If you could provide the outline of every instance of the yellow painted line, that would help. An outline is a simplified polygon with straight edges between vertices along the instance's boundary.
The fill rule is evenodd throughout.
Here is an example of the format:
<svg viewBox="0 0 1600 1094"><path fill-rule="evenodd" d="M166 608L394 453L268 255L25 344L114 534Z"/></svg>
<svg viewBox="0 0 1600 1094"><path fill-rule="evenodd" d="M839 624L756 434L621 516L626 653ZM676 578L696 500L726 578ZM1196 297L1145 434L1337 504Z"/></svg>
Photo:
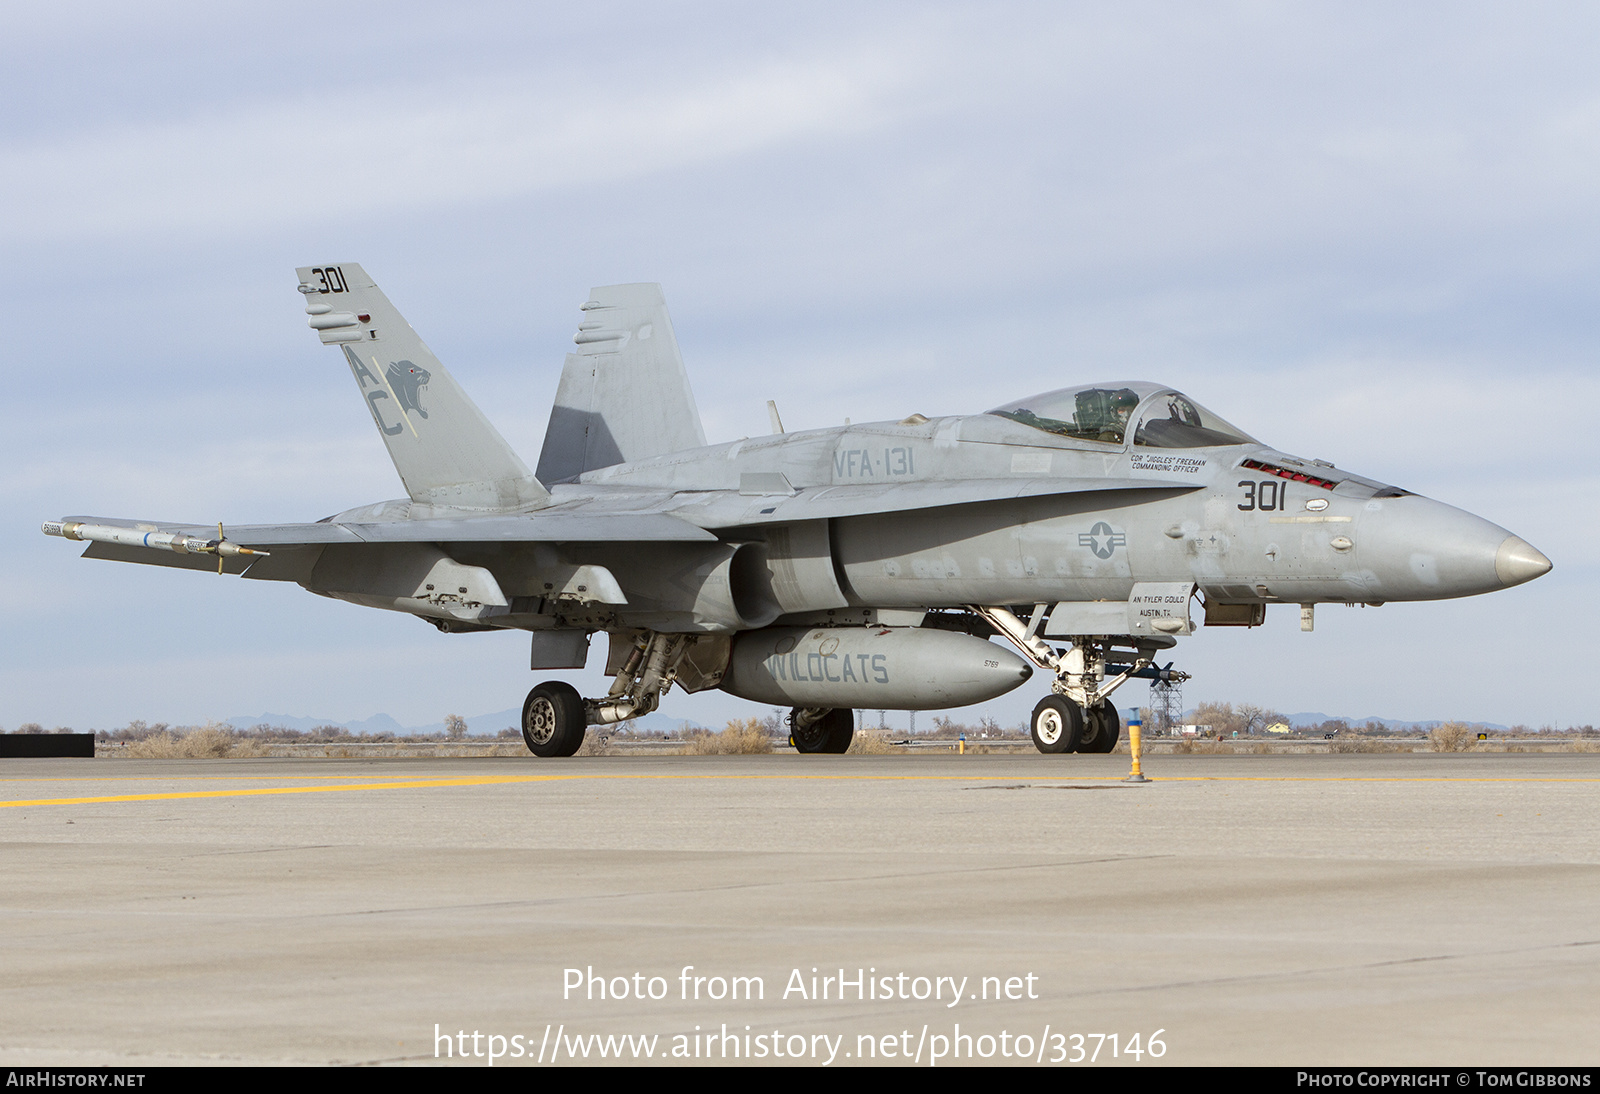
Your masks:
<svg viewBox="0 0 1600 1094"><path fill-rule="evenodd" d="M975 781L973 776L760 775L671 775L661 774L607 775L551 774L545 775L490 776L372 782L368 783L296 787L247 788L227 790L207 790L0 801L0 808L193 799L370 790L459 787L540 782L599 780L776 780L921 781Z"/></svg>
<svg viewBox="0 0 1600 1094"><path fill-rule="evenodd" d="M999 771L952 774L744 773L557 772L534 774L469 776L444 776L432 779L374 776L371 772L345 775L333 773L252 775L216 775L60 776L0 777L0 783L77 783L232 781L365 779L369 784L434 786L529 781L604 780L807 780L852 781L983 781L998 778L1018 778L1042 783L1068 779L1081 782L1123 783L1121 775L1093 775L1064 771L1046 773ZM1375 782L1380 783L1455 782L1526 783L1600 782L1600 776L1348 776L1314 775L1250 776L1206 775L1178 776L1156 775L1150 781L1183 782Z"/></svg>
<svg viewBox="0 0 1600 1094"><path fill-rule="evenodd" d="M25 800L0 802L0 808L13 807L191 799L349 791L483 785L496 783L536 781L538 776L518 777L486 777L459 779L402 781L321 786L250 788L227 790L181 791L175 792Z"/></svg>
<svg viewBox="0 0 1600 1094"><path fill-rule="evenodd" d="M1068 772L1047 777L1003 774L981 775L725 774L559 774L517 775L398 780L328 785L180 791L0 801L0 808L259 796L352 791L463 787L542 782L623 780L772 781L846 781L869 782L896 781L942 781L987 782L997 778L1026 778L1043 786L1072 776ZM1564 777L1533 778L1355 777L1180 776L1154 778L1151 782L1252 782L1481 783L1600 783L1600 778ZM1100 777L1078 778L1074 781L1118 785L1121 779ZM227 777L190 777L198 779L214 779Z"/></svg>
<svg viewBox="0 0 1600 1094"><path fill-rule="evenodd" d="M579 774L551 774L546 775L487 776L402 780L336 785L157 792L153 793L0 801L0 808L27 806L192 799L369 790L458 787L523 783L598 780L692 780L733 781L767 780L900 781L983 781L981 777L966 775L937 776L865 775L759 775Z"/></svg>
<svg viewBox="0 0 1600 1094"><path fill-rule="evenodd" d="M44 782L52 783L95 782L138 782L245 781L311 779L317 780L356 779L370 780L384 776L374 776L370 771L356 774L318 773L302 775L283 773L268 775L252 775L238 774L205 776L183 775L103 776L41 776L0 778L0 784ZM395 775L393 779L403 779L404 776Z"/></svg>
<svg viewBox="0 0 1600 1094"><path fill-rule="evenodd" d="M1600 777L1551 776L1546 777L1430 776L1396 777L1362 776L1156 776L1151 781L1180 782L1364 782L1387 783L1577 783L1600 782Z"/></svg>

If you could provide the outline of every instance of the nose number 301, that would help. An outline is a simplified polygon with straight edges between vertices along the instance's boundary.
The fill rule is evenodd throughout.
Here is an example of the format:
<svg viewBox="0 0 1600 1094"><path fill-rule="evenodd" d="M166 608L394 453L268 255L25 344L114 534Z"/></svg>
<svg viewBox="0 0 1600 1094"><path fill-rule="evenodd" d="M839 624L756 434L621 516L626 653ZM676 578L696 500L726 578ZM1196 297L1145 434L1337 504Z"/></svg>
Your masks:
<svg viewBox="0 0 1600 1094"><path fill-rule="evenodd" d="M1287 499L1287 484L1276 480L1255 481L1241 480L1236 484L1245 490L1244 500L1236 507L1242 511L1276 511L1286 507Z"/></svg>

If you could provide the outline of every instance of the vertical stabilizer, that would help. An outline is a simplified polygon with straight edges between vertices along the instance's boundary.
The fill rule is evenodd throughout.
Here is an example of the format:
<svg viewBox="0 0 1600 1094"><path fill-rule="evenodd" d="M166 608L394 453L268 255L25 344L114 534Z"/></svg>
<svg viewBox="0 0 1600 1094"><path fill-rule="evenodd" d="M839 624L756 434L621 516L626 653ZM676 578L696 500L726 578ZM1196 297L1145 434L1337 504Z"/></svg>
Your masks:
<svg viewBox="0 0 1600 1094"><path fill-rule="evenodd" d="M632 284L592 288L576 337L577 351L567 356L538 466L538 478L547 483L570 481L591 470L704 446L706 440L659 284Z"/></svg>
<svg viewBox="0 0 1600 1094"><path fill-rule="evenodd" d="M324 344L340 346L410 497L421 504L504 510L543 504L550 495L358 264L343 264L297 269L310 325Z"/></svg>

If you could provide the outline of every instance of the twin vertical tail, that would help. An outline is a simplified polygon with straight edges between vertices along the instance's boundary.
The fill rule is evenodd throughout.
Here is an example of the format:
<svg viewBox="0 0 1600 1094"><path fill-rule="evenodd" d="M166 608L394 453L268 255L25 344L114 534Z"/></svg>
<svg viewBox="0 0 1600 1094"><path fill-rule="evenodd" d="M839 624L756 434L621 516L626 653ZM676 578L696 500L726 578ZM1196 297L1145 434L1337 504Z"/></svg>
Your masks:
<svg viewBox="0 0 1600 1094"><path fill-rule="evenodd" d="M545 505L550 494L358 264L344 264L299 268L299 290L305 297L309 324L323 343L341 348L408 493L415 503L502 512Z"/></svg>
<svg viewBox="0 0 1600 1094"><path fill-rule="evenodd" d="M572 481L589 471L705 446L706 440L660 286L646 283L592 288L575 338L577 350L567 356L538 466L538 478L546 483Z"/></svg>

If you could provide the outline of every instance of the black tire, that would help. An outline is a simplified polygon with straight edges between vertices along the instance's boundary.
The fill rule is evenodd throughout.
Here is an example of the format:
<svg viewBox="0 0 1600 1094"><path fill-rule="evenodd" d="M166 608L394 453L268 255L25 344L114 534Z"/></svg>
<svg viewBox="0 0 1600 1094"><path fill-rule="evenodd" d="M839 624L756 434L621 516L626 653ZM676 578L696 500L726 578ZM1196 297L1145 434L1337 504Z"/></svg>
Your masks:
<svg viewBox="0 0 1600 1094"><path fill-rule="evenodd" d="M522 733L526 746L534 755L547 758L571 756L581 747L587 727L582 699L574 686L556 681L538 685L529 692L523 708Z"/></svg>
<svg viewBox="0 0 1600 1094"><path fill-rule="evenodd" d="M790 744L803 754L842 754L847 751L853 738L854 728L854 710L841 708L831 709L808 724L803 724L801 718L801 708L793 708L790 718Z"/></svg>
<svg viewBox="0 0 1600 1094"><path fill-rule="evenodd" d="M789 717L790 732L789 737L789 744L802 754L815 754L823 752L827 744L828 728L821 717L807 722L802 722L802 708L792 708Z"/></svg>
<svg viewBox="0 0 1600 1094"><path fill-rule="evenodd" d="M1092 743L1080 744L1080 751L1108 754L1115 750L1121 734L1121 724L1116 708L1108 700L1103 702L1088 712L1087 720L1096 726L1096 734Z"/></svg>
<svg viewBox="0 0 1600 1094"><path fill-rule="evenodd" d="M843 754L847 752L853 739L855 718L853 709L834 708L821 720L829 727L827 745L823 751L832 754Z"/></svg>
<svg viewBox="0 0 1600 1094"><path fill-rule="evenodd" d="M1096 708L1079 708L1082 715L1082 730L1075 745L1070 751L1081 753L1092 753L1100 751L1098 747L1101 730L1101 721Z"/></svg>
<svg viewBox="0 0 1600 1094"><path fill-rule="evenodd" d="M1076 751L1084 732L1084 716L1080 707L1061 696L1051 695L1041 700L1034 710L1030 721L1031 735L1036 746L1041 753L1052 754Z"/></svg>

